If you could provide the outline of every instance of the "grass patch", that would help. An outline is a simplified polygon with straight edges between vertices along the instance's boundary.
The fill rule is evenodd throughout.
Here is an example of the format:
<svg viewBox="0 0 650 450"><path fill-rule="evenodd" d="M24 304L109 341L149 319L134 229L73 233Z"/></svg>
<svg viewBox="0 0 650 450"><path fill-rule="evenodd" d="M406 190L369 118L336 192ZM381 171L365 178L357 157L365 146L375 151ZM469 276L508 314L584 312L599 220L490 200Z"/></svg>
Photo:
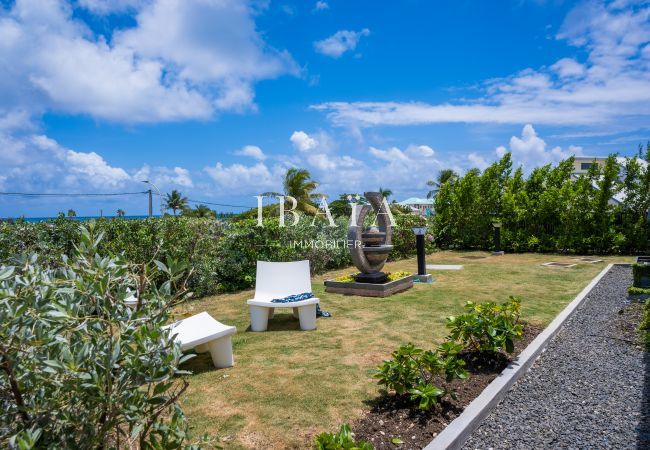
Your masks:
<svg viewBox="0 0 650 450"><path fill-rule="evenodd" d="M604 257L602 263L580 264L570 270L540 266L549 259L549 255L518 254L467 260L465 256L489 256L484 252L440 252L427 257L428 264L463 264L465 269L458 271L431 271L436 281L432 285L416 284L411 290L384 298L367 298L325 293L322 281L351 273L351 267L313 278L313 291L321 300L321 308L334 314L332 318L319 318L317 331L300 332L297 320L291 318L291 309L276 309L276 316L269 323L269 332L249 333L249 316L246 300L253 297L252 291L203 298L181 306L179 312L197 313L205 310L218 320L239 329L233 338L235 365L232 369L214 370L208 354L201 354L187 363L186 368L195 372L190 378L190 386L182 402L196 433L210 432L225 437L223 444L228 449L251 448L304 448L309 446L314 436L324 431L332 431L362 415L365 400L375 397L380 389L370 372L399 345L409 342L428 348L437 346L448 333L444 323L447 316L460 314L466 301L505 301L511 294L522 300L522 320L546 325L610 262L630 262L632 258ZM414 271L417 266L415 258L387 264L386 271ZM559 262L569 261L569 257L551 255Z"/></svg>

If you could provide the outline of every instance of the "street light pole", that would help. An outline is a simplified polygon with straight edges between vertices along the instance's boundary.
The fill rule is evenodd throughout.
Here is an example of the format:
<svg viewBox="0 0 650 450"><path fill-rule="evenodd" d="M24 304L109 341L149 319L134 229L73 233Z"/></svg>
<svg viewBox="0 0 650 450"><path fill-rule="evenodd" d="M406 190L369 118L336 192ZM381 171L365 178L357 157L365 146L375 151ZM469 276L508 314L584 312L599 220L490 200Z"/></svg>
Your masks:
<svg viewBox="0 0 650 450"><path fill-rule="evenodd" d="M148 180L142 180L140 181L149 185L154 188L156 192L160 199L160 211L161 217L164 213L163 200L163 197L161 192L157 187L155 184ZM149 216L151 217L153 216L152 197L152 192L150 188L148 192L149 194Z"/></svg>

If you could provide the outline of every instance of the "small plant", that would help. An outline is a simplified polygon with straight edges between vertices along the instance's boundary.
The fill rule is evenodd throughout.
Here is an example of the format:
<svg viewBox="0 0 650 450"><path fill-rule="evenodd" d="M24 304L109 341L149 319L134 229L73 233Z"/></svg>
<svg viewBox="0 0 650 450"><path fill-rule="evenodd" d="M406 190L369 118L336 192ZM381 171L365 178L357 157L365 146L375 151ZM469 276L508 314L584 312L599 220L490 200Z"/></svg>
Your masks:
<svg viewBox="0 0 650 450"><path fill-rule="evenodd" d="M631 287L628 287L628 294L631 295L650 295L650 288L642 288L633 286L629 286Z"/></svg>
<svg viewBox="0 0 650 450"><path fill-rule="evenodd" d="M514 352L514 339L522 337L523 326L518 323L520 315L520 301L511 296L509 301L499 304L491 302L480 303L468 302L465 307L467 312L456 317L447 318L447 326L451 331L449 339L461 343L466 348L472 351L484 351L496 353L502 349L509 353Z"/></svg>
<svg viewBox="0 0 650 450"><path fill-rule="evenodd" d="M447 342L434 351L426 351L416 347L411 343L402 346L392 353L392 359L384 361L378 368L378 372L374 377L380 379L378 383L400 395L409 394L412 401L418 402L421 409L431 409L438 403L439 399L448 394L455 399L454 392L445 387L437 387L432 382L433 378L444 374L447 384L455 379L466 379L468 375L464 368L465 362L457 357L462 346L451 342Z"/></svg>
<svg viewBox="0 0 650 450"><path fill-rule="evenodd" d="M357 273L351 273L353 274L345 275L334 278L334 281L341 282L353 282L355 281L355 277L359 274Z"/></svg>
<svg viewBox="0 0 650 450"><path fill-rule="evenodd" d="M374 449L373 445L366 441L355 441L353 434L348 424L343 424L339 432L335 433L322 433L316 437L314 448L317 450L372 450Z"/></svg>
<svg viewBox="0 0 650 450"><path fill-rule="evenodd" d="M407 271L397 271L399 272L387 273L387 276L389 281L393 281L401 279L411 275L411 273Z"/></svg>

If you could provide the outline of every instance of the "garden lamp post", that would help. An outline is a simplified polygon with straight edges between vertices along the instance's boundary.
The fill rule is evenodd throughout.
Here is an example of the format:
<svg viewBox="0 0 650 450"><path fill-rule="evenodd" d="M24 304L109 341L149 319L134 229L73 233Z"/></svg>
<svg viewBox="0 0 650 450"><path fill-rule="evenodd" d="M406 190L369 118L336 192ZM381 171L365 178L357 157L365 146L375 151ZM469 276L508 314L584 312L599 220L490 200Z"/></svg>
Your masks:
<svg viewBox="0 0 650 450"><path fill-rule="evenodd" d="M415 227L412 229L416 237L417 260L418 266L418 274L413 276L413 280L417 282L428 283L433 282L432 275L426 273L425 256L425 241L426 227Z"/></svg>
<svg viewBox="0 0 650 450"><path fill-rule="evenodd" d="M502 222L496 221L492 223L492 224L494 228L494 250L491 254L495 256L500 256L504 254L504 253L501 249L500 235L500 231L502 226Z"/></svg>

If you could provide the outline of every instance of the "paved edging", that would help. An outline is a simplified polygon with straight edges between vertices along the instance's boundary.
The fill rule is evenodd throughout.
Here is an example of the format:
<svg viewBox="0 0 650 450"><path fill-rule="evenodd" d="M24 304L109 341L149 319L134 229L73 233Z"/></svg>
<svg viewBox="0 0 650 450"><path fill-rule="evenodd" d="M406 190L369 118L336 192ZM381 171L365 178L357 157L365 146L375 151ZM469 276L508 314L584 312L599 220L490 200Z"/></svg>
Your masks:
<svg viewBox="0 0 650 450"><path fill-rule="evenodd" d="M481 422L503 398L511 387L531 366L550 341L557 333L565 322L575 311L586 298L591 291L615 264L608 264L543 331L521 352L519 356L490 383L479 396L472 401L462 413L453 421L432 441L423 450L436 450L440 449L449 450L459 449Z"/></svg>

